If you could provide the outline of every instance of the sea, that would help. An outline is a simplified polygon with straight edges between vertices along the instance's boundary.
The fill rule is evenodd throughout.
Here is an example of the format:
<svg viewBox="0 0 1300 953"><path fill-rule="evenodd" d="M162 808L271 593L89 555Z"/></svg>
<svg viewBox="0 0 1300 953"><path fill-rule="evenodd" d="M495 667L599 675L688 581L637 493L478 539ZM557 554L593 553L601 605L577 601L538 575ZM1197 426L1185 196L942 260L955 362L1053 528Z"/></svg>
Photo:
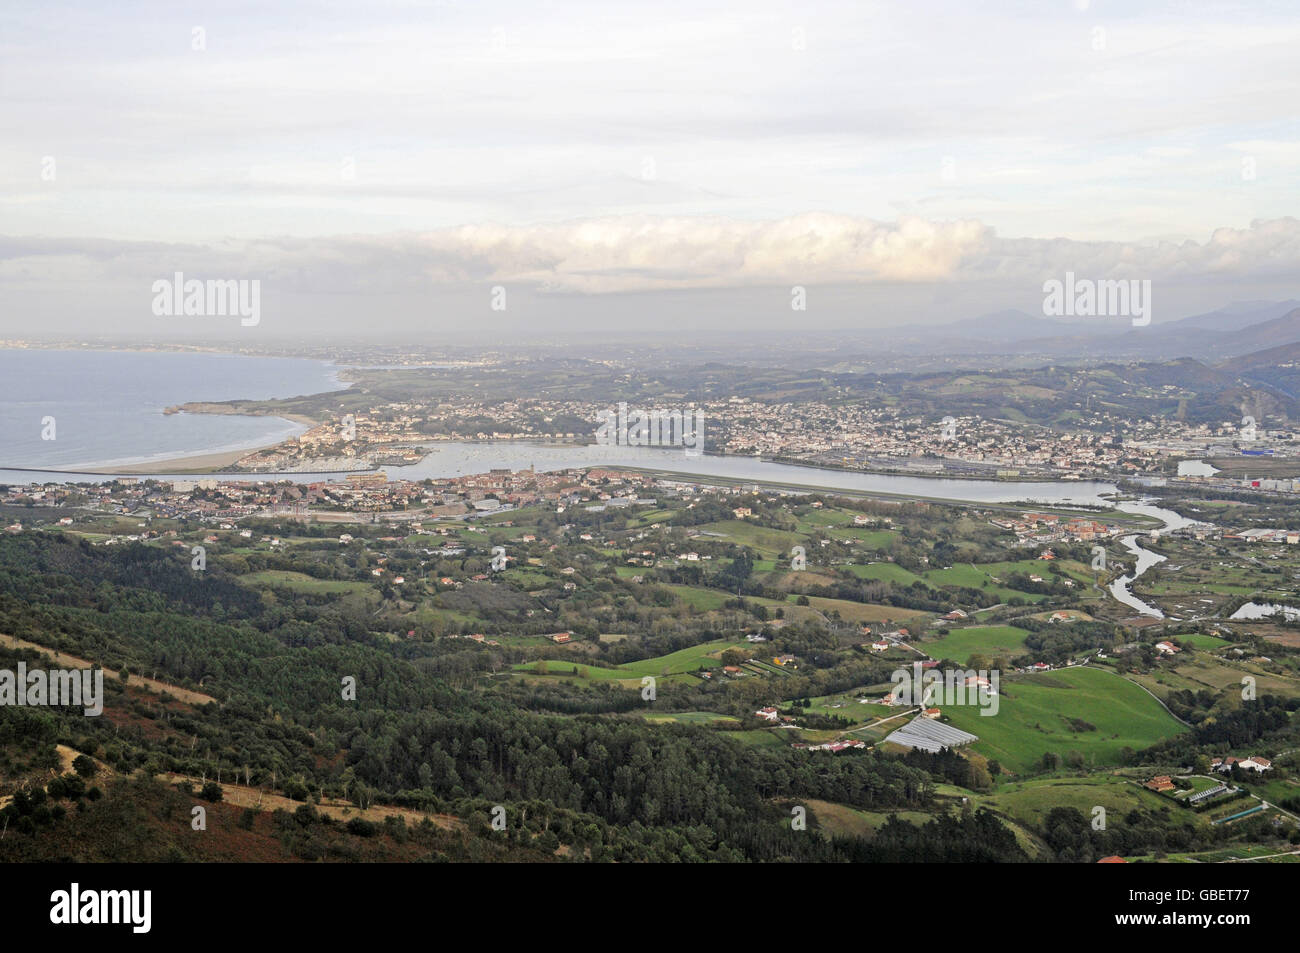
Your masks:
<svg viewBox="0 0 1300 953"><path fill-rule="evenodd" d="M305 428L284 418L235 415L163 414L167 407L193 401L287 398L346 388L338 376L339 367L322 361L213 353L71 349L0 349L0 467L59 470L98 469L269 445L302 432Z"/></svg>

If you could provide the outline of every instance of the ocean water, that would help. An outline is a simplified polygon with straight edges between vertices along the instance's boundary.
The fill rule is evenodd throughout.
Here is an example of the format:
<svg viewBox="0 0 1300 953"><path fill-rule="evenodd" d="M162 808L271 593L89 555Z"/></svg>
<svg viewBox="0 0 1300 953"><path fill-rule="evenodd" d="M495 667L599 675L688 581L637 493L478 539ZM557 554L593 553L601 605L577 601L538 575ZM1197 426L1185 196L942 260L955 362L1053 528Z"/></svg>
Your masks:
<svg viewBox="0 0 1300 953"><path fill-rule="evenodd" d="M1 349L0 354L0 466L67 470L159 461L194 454L222 452L271 444L303 431L303 427L284 418L162 413L166 407L193 401L285 398L345 388L333 365L320 361L207 353L70 350ZM46 418L53 418L53 439L42 439L50 430Z"/></svg>

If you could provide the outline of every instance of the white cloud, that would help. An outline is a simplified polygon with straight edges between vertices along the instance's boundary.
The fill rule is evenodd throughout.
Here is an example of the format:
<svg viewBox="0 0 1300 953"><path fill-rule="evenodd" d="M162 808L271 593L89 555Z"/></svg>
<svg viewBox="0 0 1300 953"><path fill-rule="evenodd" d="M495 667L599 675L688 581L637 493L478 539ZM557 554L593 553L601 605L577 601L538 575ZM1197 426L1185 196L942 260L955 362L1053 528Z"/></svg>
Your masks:
<svg viewBox="0 0 1300 953"><path fill-rule="evenodd" d="M889 223L818 212L774 220L742 221L718 217L606 217L535 226L484 224L417 233L345 236L315 239L271 238L204 245L57 239L0 238L0 284L35 286L73 279L89 282L144 281L180 270L198 277L260 277L297 293L343 294L511 284L540 291L593 294L789 285L859 285L1036 281L1068 271L1095 277L1133 277L1173 280L1210 274L1242 282L1300 275L1300 220L1289 218L1253 222L1248 228L1218 228L1204 241L1128 243L999 237L992 228L973 220L942 222L912 217Z"/></svg>

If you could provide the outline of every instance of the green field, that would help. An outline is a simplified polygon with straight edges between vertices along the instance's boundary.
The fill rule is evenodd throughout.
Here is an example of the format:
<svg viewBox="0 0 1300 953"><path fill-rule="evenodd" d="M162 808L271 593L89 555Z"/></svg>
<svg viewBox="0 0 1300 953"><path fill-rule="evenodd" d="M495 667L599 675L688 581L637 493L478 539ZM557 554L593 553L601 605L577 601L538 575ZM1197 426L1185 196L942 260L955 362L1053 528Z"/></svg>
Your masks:
<svg viewBox="0 0 1300 953"><path fill-rule="evenodd" d="M1227 640L1206 634L1195 633L1174 636L1173 641L1189 644L1200 650L1207 651L1212 651L1230 644Z"/></svg>
<svg viewBox="0 0 1300 953"><path fill-rule="evenodd" d="M911 571L892 563L883 562L867 564L854 564L846 567L852 574L860 578L890 582L903 586L907 586L922 578Z"/></svg>
<svg viewBox="0 0 1300 953"><path fill-rule="evenodd" d="M1165 664L1149 673L1130 676L1161 697L1166 697L1171 690L1189 690L1196 691L1207 689L1217 694L1228 690L1239 690L1243 675L1250 675L1256 679L1256 687L1259 692L1293 696L1297 693L1298 685L1294 677L1267 672L1259 664L1242 661L1229 661L1206 654L1198 654L1188 658L1185 652L1174 665Z"/></svg>
<svg viewBox="0 0 1300 953"><path fill-rule="evenodd" d="M994 809L1030 826L1039 827L1047 814L1056 807L1073 807L1091 820L1094 806L1104 807L1108 815L1108 823L1118 823L1123 815L1136 808L1155 810L1168 807L1167 800L1130 780L1110 775L1099 775L1085 778L1051 778L1004 784L991 794L972 796L978 806Z"/></svg>
<svg viewBox="0 0 1300 953"><path fill-rule="evenodd" d="M718 657L725 649L743 647L748 643L717 640L661 656L610 668L582 664L566 659L555 659L520 663L514 666L514 671L527 674L551 676L563 679L615 680L638 684L640 679L646 676L658 678L673 676L684 676L703 667L715 667L719 664ZM572 672L577 667L577 676Z"/></svg>
<svg viewBox="0 0 1300 953"><path fill-rule="evenodd" d="M648 713L643 716L646 721L657 724L663 723L708 724L720 722L738 722L737 718L710 712L691 711L693 712L666 713L660 714Z"/></svg>
<svg viewBox="0 0 1300 953"><path fill-rule="evenodd" d="M665 586L691 607L701 611L710 611L720 609L730 599L735 598L726 592L684 585L671 584Z"/></svg>
<svg viewBox="0 0 1300 953"><path fill-rule="evenodd" d="M1117 765L1122 748L1140 749L1186 730L1142 688L1114 674L1086 667L1003 679L997 714L982 715L975 705L944 707L944 715L957 727L981 738L971 748L1013 771L1036 769L1044 752L1055 752L1065 759L1069 752L1079 752L1088 766ZM1094 730L1072 728L1072 718L1092 725Z"/></svg>
<svg viewBox="0 0 1300 953"><path fill-rule="evenodd" d="M831 717L839 717L848 719L856 726L897 713L889 707L873 703L860 703L858 699L867 696L865 690L858 690L845 693L810 698L811 707L796 710ZM873 697L879 697L882 692L872 692Z"/></svg>
<svg viewBox="0 0 1300 953"><path fill-rule="evenodd" d="M702 525L696 528L702 532L715 533L732 542L747 546L778 559L788 555L794 545L806 545L806 538L797 533L762 527L746 520L727 520Z"/></svg>
<svg viewBox="0 0 1300 953"><path fill-rule="evenodd" d="M973 654L983 654L992 657L1001 655L1012 657L1023 654L1025 639L1031 633L1013 626L978 626L951 630L950 634L916 644L933 658L940 659L946 658L964 664Z"/></svg>
<svg viewBox="0 0 1300 953"><path fill-rule="evenodd" d="M627 663L618 668L640 676L647 675L656 676L692 672L700 668L702 664L706 667L714 667L718 665L718 656L728 648L744 648L747 643L740 641L731 641L723 639L706 643L654 658L636 662Z"/></svg>
<svg viewBox="0 0 1300 953"><path fill-rule="evenodd" d="M795 732L784 732L777 729L754 729L743 731L730 731L726 733L726 737L753 747L785 747L798 738L790 737L796 734Z"/></svg>
<svg viewBox="0 0 1300 953"><path fill-rule="evenodd" d="M849 836L870 838L892 815L921 827L933 818L933 814L916 811L879 812L862 810L842 804L808 798L806 805L817 821L823 836Z"/></svg>
<svg viewBox="0 0 1300 953"><path fill-rule="evenodd" d="M1048 572L1048 562L1035 559L981 564L957 564L950 568L935 569L924 573L924 577L932 586L961 586L994 592L1004 601L1016 596L1028 602L1039 602L1047 597L1043 595L1023 592L1002 584L1011 573L1018 572L1027 575L1039 575L1048 583L1056 578Z"/></svg>
<svg viewBox="0 0 1300 953"><path fill-rule="evenodd" d="M243 575L238 579L241 583L270 588L282 587L304 592L327 593L350 593L370 591L372 587L368 583L333 580L320 580L306 574L293 571L277 570L266 570Z"/></svg>
<svg viewBox="0 0 1300 953"><path fill-rule="evenodd" d="M515 568L510 568L501 574L504 579L521 590L530 591L555 587L560 584L553 579L542 573L535 570Z"/></svg>
<svg viewBox="0 0 1300 953"><path fill-rule="evenodd" d="M890 606L860 603L848 600L823 597L811 596L809 600L810 607L827 614L836 611L844 621L863 623L875 623L887 620L895 624L905 625L916 620L928 618L928 614L922 611ZM787 608L787 616L792 612ZM799 617L797 611L793 617Z"/></svg>
<svg viewBox="0 0 1300 953"><path fill-rule="evenodd" d="M827 533L828 537L837 540L845 540L855 542L864 547L874 550L885 550L898 535L897 531L878 529L874 529L867 527L855 527L851 526L833 528Z"/></svg>

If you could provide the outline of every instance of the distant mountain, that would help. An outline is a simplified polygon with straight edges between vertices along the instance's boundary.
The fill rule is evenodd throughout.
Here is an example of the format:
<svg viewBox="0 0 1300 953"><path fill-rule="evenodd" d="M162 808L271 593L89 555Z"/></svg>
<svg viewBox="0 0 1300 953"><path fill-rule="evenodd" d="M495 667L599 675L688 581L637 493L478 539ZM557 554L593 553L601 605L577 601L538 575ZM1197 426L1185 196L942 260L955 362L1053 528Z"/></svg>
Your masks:
<svg viewBox="0 0 1300 953"><path fill-rule="evenodd" d="M1231 335L1229 341L1225 343L1230 354L1248 354L1252 352L1273 348L1293 342L1300 341L1300 307L1295 307L1279 317L1251 325Z"/></svg>
<svg viewBox="0 0 1300 953"><path fill-rule="evenodd" d="M1127 318L1111 317L1058 319L1016 309L1003 310L944 324L893 328L883 332L874 332L865 347L876 354L889 353L896 368L900 361L917 369L966 366L976 357L1001 367L1028 368L1042 363L1163 362L1186 357L1214 366L1231 358L1300 341L1300 303L1292 300L1278 302L1260 301L1235 302L1211 312L1136 328Z"/></svg>
<svg viewBox="0 0 1300 953"><path fill-rule="evenodd" d="M1233 375L1240 381L1256 386L1263 386L1283 397L1300 400L1300 340L1289 343L1235 357L1219 363L1216 368L1219 372Z"/></svg>
<svg viewBox="0 0 1300 953"><path fill-rule="evenodd" d="M1022 351L1024 342L1034 342L1033 351L1042 350L1036 346L1041 341L1074 340L1076 336L1112 336L1122 333L1127 326L1111 321L1105 326L1092 322L1078 320L1067 322L1015 309L1008 309L950 323L928 326L921 330L905 333L894 339L900 349L916 353L935 353L939 350L952 354L1013 354Z"/></svg>
<svg viewBox="0 0 1300 953"><path fill-rule="evenodd" d="M1217 369L1224 372L1236 374L1289 364L1300 363L1300 340L1274 347L1237 356L1216 364Z"/></svg>
<svg viewBox="0 0 1300 953"><path fill-rule="evenodd" d="M1163 328L1196 328L1213 331L1228 332L1239 330L1280 317L1300 306L1300 301L1290 300L1281 302L1258 301L1233 303L1211 312L1192 316L1159 325Z"/></svg>
<svg viewBox="0 0 1300 953"><path fill-rule="evenodd" d="M1076 319L1066 322L1011 309L929 328L926 334L913 336L901 347L914 353L1037 355L1064 359L1109 360L1171 359L1184 356L1214 362L1300 340L1300 303L1293 300L1282 302L1241 302L1184 319L1136 328L1123 318Z"/></svg>
<svg viewBox="0 0 1300 953"><path fill-rule="evenodd" d="M1066 332L1069 326L1063 323L1041 315L1035 315L1015 309L1008 309L938 326L930 330L946 336L951 335L978 340L1019 340Z"/></svg>
<svg viewBox="0 0 1300 953"><path fill-rule="evenodd" d="M1199 360L1182 357L1160 361L1110 362L1083 367L1067 363L992 371L978 358L969 368L892 374L879 394L891 393L919 412L942 414L959 405L963 412L992 419L1026 420L1054 427L1074 427L1098 411L1126 419L1181 419L1193 422L1219 422L1241 418L1244 406L1258 418L1278 422L1300 420L1300 381L1290 381L1288 368L1271 363L1265 355L1250 366L1210 366ZM859 386L881 387L877 375L843 376L835 381L856 393Z"/></svg>

